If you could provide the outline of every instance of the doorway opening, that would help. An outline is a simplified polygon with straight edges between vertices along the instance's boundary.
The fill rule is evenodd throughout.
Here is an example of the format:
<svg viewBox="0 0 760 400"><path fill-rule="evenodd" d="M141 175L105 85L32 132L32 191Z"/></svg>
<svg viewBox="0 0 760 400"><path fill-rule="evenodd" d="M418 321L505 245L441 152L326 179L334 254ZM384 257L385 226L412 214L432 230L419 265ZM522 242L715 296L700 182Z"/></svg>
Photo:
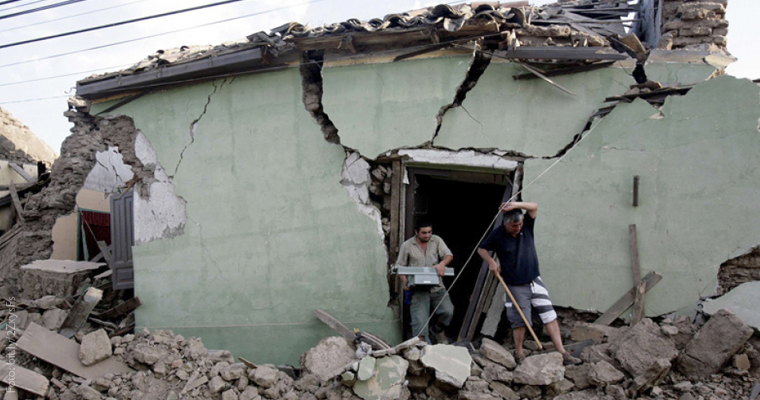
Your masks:
<svg viewBox="0 0 760 400"><path fill-rule="evenodd" d="M465 270L452 288L455 277L444 277L444 284L450 289L449 294L454 306L454 317L445 334L451 338L456 338L466 317L472 294L478 280L478 275L483 261L476 253L465 266L465 263L493 219L502 201L506 201L512 194L513 171L500 173L454 171L441 169L415 168L407 168L409 182L406 193L405 210L404 241L414 236L414 223L422 218L433 223L433 233L441 237L453 253L454 258L450 266L454 268L456 275ZM404 313L404 337L411 337L410 319L407 306Z"/></svg>

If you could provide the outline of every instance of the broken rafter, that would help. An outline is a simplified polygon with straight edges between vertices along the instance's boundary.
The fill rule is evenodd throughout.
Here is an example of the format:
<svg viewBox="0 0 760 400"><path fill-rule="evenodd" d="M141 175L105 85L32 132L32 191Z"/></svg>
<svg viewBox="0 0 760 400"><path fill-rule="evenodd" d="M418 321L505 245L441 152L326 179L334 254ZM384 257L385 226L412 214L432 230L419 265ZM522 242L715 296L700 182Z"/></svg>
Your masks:
<svg viewBox="0 0 760 400"><path fill-rule="evenodd" d="M8 165L17 173L21 176L28 182L33 182L36 180L31 176L18 165L12 162L11 161Z"/></svg>
<svg viewBox="0 0 760 400"><path fill-rule="evenodd" d="M25 221L23 217L23 208L19 199L18 193L13 182L14 181L10 181L9 188L12 201L14 208L16 211L16 215L20 223L24 223Z"/></svg>
<svg viewBox="0 0 760 400"><path fill-rule="evenodd" d="M524 68L533 74L542 79L548 83L569 94L574 96L578 96L575 93L567 89L553 81L544 75L538 70L531 67L524 63L516 61L516 63Z"/></svg>
<svg viewBox="0 0 760 400"><path fill-rule="evenodd" d="M633 287L602 315L593 323L603 325L608 325L611 323L626 310L634 304L635 298L635 291L639 288ZM645 292L650 290L662 279L662 275L656 272L652 271L642 279L642 284L645 284Z"/></svg>
<svg viewBox="0 0 760 400"><path fill-rule="evenodd" d="M590 71L608 67L614 64L614 61L606 61L597 63L580 65L563 68L559 68L547 71L541 71L546 76L558 76ZM535 74L529 73L512 76L514 80L529 80L538 78Z"/></svg>

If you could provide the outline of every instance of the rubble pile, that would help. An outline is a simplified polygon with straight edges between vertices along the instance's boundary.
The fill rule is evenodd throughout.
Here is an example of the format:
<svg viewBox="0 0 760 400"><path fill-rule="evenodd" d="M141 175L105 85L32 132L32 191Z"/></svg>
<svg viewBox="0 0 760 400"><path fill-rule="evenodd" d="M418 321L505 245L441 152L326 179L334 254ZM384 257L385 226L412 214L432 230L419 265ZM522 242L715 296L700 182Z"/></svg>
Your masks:
<svg viewBox="0 0 760 400"><path fill-rule="evenodd" d="M683 48L690 49L690 48L715 47L719 49L725 49L727 44L726 37L728 30L728 22L725 18L727 0L701 1L665 0L662 10L662 34L657 48L668 50Z"/></svg>
<svg viewBox="0 0 760 400"><path fill-rule="evenodd" d="M580 365L563 365L563 358L558 352L526 352L528 356L519 365L509 348L484 337L476 351L473 346L429 345L415 338L391 348L377 349L361 341L353 343L339 336L325 338L301 357L299 368L266 364L257 365L223 350L208 350L199 338L187 338L162 330L109 337L103 328L74 338L80 342L77 362L90 368L89 372L71 373L77 368L49 364L38 358L16 356L19 364L50 380L45 398L63 400L86 399L180 399L264 400L269 399L309 400L454 399L462 400L533 399L583 400L664 399L691 400L748 399L760 376L760 338L735 315L721 309L698 329L687 317L667 318L658 324L647 318L632 327L619 328L578 321L570 334L575 342L570 347L585 362ZM26 312L27 321L41 320L49 329L57 325L45 322L48 314L66 312L58 308L59 300L49 296L35 301L27 307L45 310L42 314ZM6 341L3 359L8 360L13 350ZM122 365L121 373L113 373L113 364ZM35 398L20 390L18 398ZM27 322L31 331L38 328Z"/></svg>

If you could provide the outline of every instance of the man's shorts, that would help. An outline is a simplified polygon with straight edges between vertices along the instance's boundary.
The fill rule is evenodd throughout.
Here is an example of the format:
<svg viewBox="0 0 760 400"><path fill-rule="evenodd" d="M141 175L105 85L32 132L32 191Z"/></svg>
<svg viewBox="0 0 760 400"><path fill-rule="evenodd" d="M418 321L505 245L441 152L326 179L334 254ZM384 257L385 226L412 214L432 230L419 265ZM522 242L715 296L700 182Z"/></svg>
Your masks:
<svg viewBox="0 0 760 400"><path fill-rule="evenodd" d="M541 278L537 277L533 282L522 285L508 285L509 289L526 318L532 324L531 316L532 308L535 309L544 324L548 323L557 319L557 315L553 308L548 292ZM524 327L525 324L508 296L505 304L507 316L512 328Z"/></svg>

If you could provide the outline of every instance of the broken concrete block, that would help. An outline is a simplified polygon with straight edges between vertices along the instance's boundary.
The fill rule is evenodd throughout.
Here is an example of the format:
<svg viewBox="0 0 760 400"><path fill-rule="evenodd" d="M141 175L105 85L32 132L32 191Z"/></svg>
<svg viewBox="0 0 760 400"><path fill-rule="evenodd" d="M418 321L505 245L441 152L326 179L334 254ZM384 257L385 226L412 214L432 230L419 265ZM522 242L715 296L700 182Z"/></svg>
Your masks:
<svg viewBox="0 0 760 400"><path fill-rule="evenodd" d="M397 356L390 356L377 359L373 376L369 379L365 381L359 381L354 385L353 390L355 394L365 400L397 399L401 394L408 366L408 362L401 357Z"/></svg>
<svg viewBox="0 0 760 400"><path fill-rule="evenodd" d="M633 381L630 385L630 390L634 392L643 392L654 386L658 385L667 375L671 369L671 363L666 359L658 359L648 368L646 372L641 375L635 377Z"/></svg>
<svg viewBox="0 0 760 400"><path fill-rule="evenodd" d="M502 383L498 382L490 382L489 386L491 390L503 399L508 400L519 400L520 398L510 387Z"/></svg>
<svg viewBox="0 0 760 400"><path fill-rule="evenodd" d="M570 365L566 366L565 377L566 378L572 381L577 389L582 390L592 386L588 380L589 371L591 367L592 363L585 363L580 365Z"/></svg>
<svg viewBox="0 0 760 400"><path fill-rule="evenodd" d="M580 358L586 363L595 363L601 361L606 361L612 363L613 359L610 355L610 351L612 347L612 345L608 343L603 344L594 345L584 348L581 352Z"/></svg>
<svg viewBox="0 0 760 400"><path fill-rule="evenodd" d="M246 372L246 368L245 364L241 363L236 363L226 367L220 371L220 374L223 379L228 382L242 378Z"/></svg>
<svg viewBox="0 0 760 400"><path fill-rule="evenodd" d="M482 379L475 377L470 377L466 382L464 386L464 391L472 392L489 393L489 383Z"/></svg>
<svg viewBox="0 0 760 400"><path fill-rule="evenodd" d="M208 351L205 347L202 342L199 338L190 338L187 342L183 350L183 356L192 360L196 360L201 357L208 354ZM132 335L126 335L122 338L125 343L130 341L135 337Z"/></svg>
<svg viewBox="0 0 760 400"><path fill-rule="evenodd" d="M605 361L601 361L591 365L588 377L588 381L595 386L605 386L620 382L625 378L625 375L609 363Z"/></svg>
<svg viewBox="0 0 760 400"><path fill-rule="evenodd" d="M372 377L375 369L376 363L376 359L371 356L367 356L360 361L358 370L356 376L357 380L364 381Z"/></svg>
<svg viewBox="0 0 760 400"><path fill-rule="evenodd" d="M601 398L597 394L596 390L591 389L587 389L582 391L572 392L560 395L554 398L554 400L598 400Z"/></svg>
<svg viewBox="0 0 760 400"><path fill-rule="evenodd" d="M332 377L333 373L337 370L348 364L355 359L355 351L351 345L342 337L338 336L333 336L321 340L317 345L301 356L300 363L305 372L312 374L318 377L320 381L324 381Z"/></svg>
<svg viewBox="0 0 760 400"><path fill-rule="evenodd" d="M221 400L238 400L238 396L236 392L232 389L231 389L222 393Z"/></svg>
<svg viewBox="0 0 760 400"><path fill-rule="evenodd" d="M517 365L513 356L513 355L502 346L494 341L487 338L483 338L480 349L481 354L492 361L502 365L509 369L514 369Z"/></svg>
<svg viewBox="0 0 760 400"><path fill-rule="evenodd" d="M503 382L507 384L511 382L513 378L513 374L503 366L499 364L493 363L489 363L483 370L481 377L485 380L489 382L498 381Z"/></svg>
<svg viewBox="0 0 760 400"><path fill-rule="evenodd" d="M23 298L41 298L47 295L51 295L61 298L74 294L91 272L107 264L80 261L60 260L38 260L20 268L19 273L21 283L19 287L22 291Z"/></svg>
<svg viewBox="0 0 760 400"><path fill-rule="evenodd" d="M42 315L42 325L48 329L52 331L56 331L61 328L68 314L68 311L62 310L54 307L45 311Z"/></svg>
<svg viewBox="0 0 760 400"><path fill-rule="evenodd" d="M615 400L628 400L628 397L625 392L623 388L617 385L609 385L605 387L605 395L610 396Z"/></svg>
<svg viewBox="0 0 760 400"><path fill-rule="evenodd" d="M542 396L542 392L541 387L533 385L527 385L519 389L518 394L521 398L528 399L538 399Z"/></svg>
<svg viewBox="0 0 760 400"><path fill-rule="evenodd" d="M576 322L571 332L571 340L578 342L588 340L592 340L596 345L604 342L609 337L609 341L613 341L622 334L620 329L605 325L581 322Z"/></svg>
<svg viewBox="0 0 760 400"><path fill-rule="evenodd" d="M213 393L217 393L221 392L224 387L226 386L226 382L219 376L214 376L208 383L209 390Z"/></svg>
<svg viewBox="0 0 760 400"><path fill-rule="evenodd" d="M277 383L278 377L277 373L278 371L274 366L268 365L260 365L259 367L249 372L249 379L258 385L264 388L269 388L273 386Z"/></svg>
<svg viewBox="0 0 760 400"><path fill-rule="evenodd" d="M613 351L614 357L626 371L635 376L645 373L652 363L656 360L662 358L672 361L678 356L678 350L676 349L673 341L662 334L658 325L651 321L651 319L645 318L641 322L630 328L613 344Z"/></svg>
<svg viewBox="0 0 760 400"><path fill-rule="evenodd" d="M753 330L744 324L742 320L728 311L719 309L697 333L685 349L683 353L678 359L678 370L691 380L697 380L718 372L742 347L752 334Z"/></svg>
<svg viewBox="0 0 760 400"><path fill-rule="evenodd" d="M46 295L32 302L32 305L43 310L47 310L58 306L63 303L63 299L57 297L52 295Z"/></svg>
<svg viewBox="0 0 760 400"><path fill-rule="evenodd" d="M546 397L551 398L558 396L562 394L567 393L575 387L574 383L566 379L561 379L563 380L558 381L547 386L546 391Z"/></svg>
<svg viewBox="0 0 760 400"><path fill-rule="evenodd" d="M548 385L552 383L560 381L564 378L565 369L563 365L563 358L561 354L557 352L544 354L527 357L514 371L513 381L517 383L529 385Z"/></svg>
<svg viewBox="0 0 760 400"><path fill-rule="evenodd" d="M717 313L719 310L724 309L731 312L743 321L747 325L753 328L760 330L760 313L757 308L757 304L760 304L760 280L743 283L717 299L706 300L703 304L703 310L706 314L711 315Z"/></svg>
<svg viewBox="0 0 760 400"><path fill-rule="evenodd" d="M82 363L87 366L95 364L106 359L112 355L112 350L110 340L107 333L102 329L101 329L84 336L79 349L79 357Z"/></svg>
<svg viewBox="0 0 760 400"><path fill-rule="evenodd" d="M751 364L749 358L746 354L737 354L739 355L734 355L732 363L732 365L736 368L743 370L748 370L751 368Z"/></svg>
<svg viewBox="0 0 760 400"><path fill-rule="evenodd" d="M168 351L158 347L155 347L145 343L138 343L132 351L132 354L135 360L145 364L152 365L166 357L169 353Z"/></svg>
<svg viewBox="0 0 760 400"><path fill-rule="evenodd" d="M498 400L498 398L489 393L478 392L474 392L463 390L458 393L458 398L462 400Z"/></svg>
<svg viewBox="0 0 760 400"><path fill-rule="evenodd" d="M434 345L432 346L427 346L423 349L420 361L426 367L434 369L436 379L447 383L457 388L461 388L470 375L471 371L470 367L472 362L472 358L466 348L449 345Z"/></svg>
<svg viewBox="0 0 760 400"><path fill-rule="evenodd" d="M252 386L248 386L239 396L239 400L251 400L260 399L260 397L256 388L257 387Z"/></svg>

